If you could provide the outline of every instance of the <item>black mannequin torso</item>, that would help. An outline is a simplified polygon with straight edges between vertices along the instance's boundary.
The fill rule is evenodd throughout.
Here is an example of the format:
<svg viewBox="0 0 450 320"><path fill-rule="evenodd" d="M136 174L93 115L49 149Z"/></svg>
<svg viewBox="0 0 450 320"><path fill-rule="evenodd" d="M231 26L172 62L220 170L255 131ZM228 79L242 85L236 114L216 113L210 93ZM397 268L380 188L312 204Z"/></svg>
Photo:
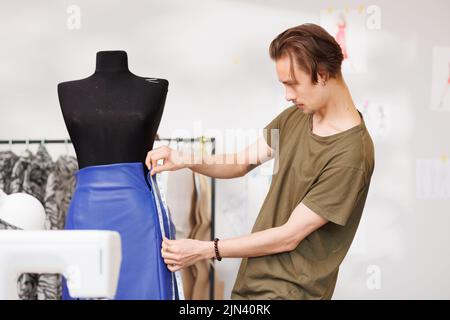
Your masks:
<svg viewBox="0 0 450 320"><path fill-rule="evenodd" d="M138 77L129 71L126 51L102 51L97 53L96 68L95 73L89 77L81 80L65 82L58 84L58 96L65 123L76 152L79 168L95 165L132 162L140 162L144 163L147 152L152 149L156 133L161 120L168 88L168 80Z"/></svg>

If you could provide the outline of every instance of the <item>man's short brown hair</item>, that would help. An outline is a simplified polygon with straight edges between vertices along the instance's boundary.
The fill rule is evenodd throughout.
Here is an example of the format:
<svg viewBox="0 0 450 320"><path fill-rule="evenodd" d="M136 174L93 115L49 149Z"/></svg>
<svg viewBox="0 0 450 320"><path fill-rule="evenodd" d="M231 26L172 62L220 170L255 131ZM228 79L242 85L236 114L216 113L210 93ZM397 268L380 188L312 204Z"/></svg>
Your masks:
<svg viewBox="0 0 450 320"><path fill-rule="evenodd" d="M341 48L334 38L328 32L318 25L307 23L286 30L280 34L271 42L269 50L270 56L273 60L277 60L287 54L291 62L291 75L294 80L293 56L301 69L311 75L311 82L316 85L318 81L318 72L327 79L341 77L341 65L343 60L343 56Z"/></svg>

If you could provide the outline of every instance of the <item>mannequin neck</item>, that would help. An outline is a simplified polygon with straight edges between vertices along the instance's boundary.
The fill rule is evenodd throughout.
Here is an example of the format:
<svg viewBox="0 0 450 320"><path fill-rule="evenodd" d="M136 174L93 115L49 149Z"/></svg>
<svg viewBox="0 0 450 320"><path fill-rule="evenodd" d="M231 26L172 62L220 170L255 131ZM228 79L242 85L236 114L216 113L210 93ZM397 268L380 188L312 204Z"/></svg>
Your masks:
<svg viewBox="0 0 450 320"><path fill-rule="evenodd" d="M127 54L125 51L98 51L96 57L96 72L112 72L129 71L128 67L128 63Z"/></svg>

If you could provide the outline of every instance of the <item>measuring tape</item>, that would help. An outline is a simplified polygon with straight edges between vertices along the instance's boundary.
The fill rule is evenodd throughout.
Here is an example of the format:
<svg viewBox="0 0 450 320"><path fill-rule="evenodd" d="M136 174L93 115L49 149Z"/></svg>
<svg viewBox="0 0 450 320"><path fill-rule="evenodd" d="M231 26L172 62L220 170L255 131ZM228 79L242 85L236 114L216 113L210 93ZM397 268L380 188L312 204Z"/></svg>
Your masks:
<svg viewBox="0 0 450 320"><path fill-rule="evenodd" d="M159 188L160 182L160 178L158 174L156 174L156 182L150 174L151 168L146 176L150 182L154 196L157 208L158 214L158 218L161 232L163 236L169 239L175 239L175 237L172 238L171 225L171 221L167 204L166 203L166 199L162 189ZM171 273L172 281L172 300L175 300L176 298L175 292L174 277L176 282L178 295L179 300L185 300L182 281L180 271L176 271ZM166 234L164 226L163 215L161 205L158 199L161 199L166 216L168 227L168 237Z"/></svg>

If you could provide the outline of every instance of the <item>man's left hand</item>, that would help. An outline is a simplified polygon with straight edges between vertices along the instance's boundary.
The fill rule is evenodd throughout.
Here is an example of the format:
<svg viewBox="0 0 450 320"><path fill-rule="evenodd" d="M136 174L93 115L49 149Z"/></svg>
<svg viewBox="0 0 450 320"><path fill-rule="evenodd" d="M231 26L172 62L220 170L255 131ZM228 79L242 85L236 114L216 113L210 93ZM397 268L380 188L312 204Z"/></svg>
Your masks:
<svg viewBox="0 0 450 320"><path fill-rule="evenodd" d="M191 239L170 240L163 236L162 248L161 251L164 261L171 272L174 272L194 264L198 261L209 258L212 258L214 253L213 243L210 241L203 241Z"/></svg>

